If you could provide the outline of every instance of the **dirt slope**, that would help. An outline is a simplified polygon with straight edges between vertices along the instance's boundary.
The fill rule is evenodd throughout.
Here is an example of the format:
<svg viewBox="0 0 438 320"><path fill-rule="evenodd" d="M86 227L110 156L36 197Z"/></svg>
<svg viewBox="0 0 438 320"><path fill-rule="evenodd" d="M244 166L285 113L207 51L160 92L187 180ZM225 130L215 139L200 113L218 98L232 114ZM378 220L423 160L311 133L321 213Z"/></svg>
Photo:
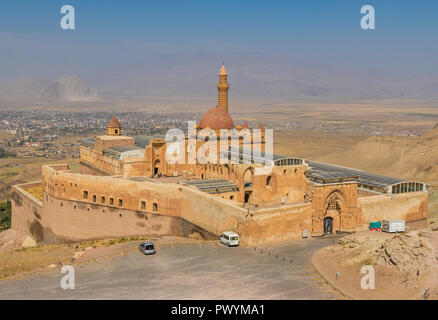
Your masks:
<svg viewBox="0 0 438 320"><path fill-rule="evenodd" d="M426 231L412 231L399 235L393 235L385 233L367 231L342 238L336 245L324 248L315 253L312 258L313 263L320 273L337 288L353 298L362 299L438 299L438 267L436 263L438 259L438 232ZM367 290L362 287L361 281L364 274L360 271L364 265L371 265L375 272L375 288Z"/></svg>
<svg viewBox="0 0 438 320"><path fill-rule="evenodd" d="M419 181L422 181L434 184L438 183L438 127L419 137L371 137L358 143L348 150L338 153L332 153L319 159L326 162L362 169L370 172Z"/></svg>

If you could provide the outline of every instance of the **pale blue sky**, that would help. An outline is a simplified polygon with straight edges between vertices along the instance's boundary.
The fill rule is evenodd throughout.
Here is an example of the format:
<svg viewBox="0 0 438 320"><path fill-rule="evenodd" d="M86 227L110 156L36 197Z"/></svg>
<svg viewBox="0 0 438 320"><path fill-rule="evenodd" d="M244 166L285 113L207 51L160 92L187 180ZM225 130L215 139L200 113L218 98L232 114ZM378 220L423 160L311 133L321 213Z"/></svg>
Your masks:
<svg viewBox="0 0 438 320"><path fill-rule="evenodd" d="M225 61L231 73L236 72L234 80L247 82L268 90L273 94L286 95L289 86L293 87L292 91L309 95L341 92L345 83L346 91L357 90L357 96L363 96L366 84L386 86L390 94L425 95L431 93L438 75L438 65L436 61L438 54L438 2L433 0L377 1L338 0L326 1L259 0L183 1L142 1L53 0L41 1L22 0L18 1L3 1L0 5L0 82L31 75L52 79L64 75L79 74L89 83L101 90L150 94L156 85L156 93L177 92L182 87L195 95L205 91L204 83L214 79L221 62ZM366 32L360 28L360 7L366 4L372 4L376 11L376 30ZM62 31L59 24L61 18L60 9L65 4L74 5L76 12L76 31ZM242 95L253 94L241 84Z"/></svg>

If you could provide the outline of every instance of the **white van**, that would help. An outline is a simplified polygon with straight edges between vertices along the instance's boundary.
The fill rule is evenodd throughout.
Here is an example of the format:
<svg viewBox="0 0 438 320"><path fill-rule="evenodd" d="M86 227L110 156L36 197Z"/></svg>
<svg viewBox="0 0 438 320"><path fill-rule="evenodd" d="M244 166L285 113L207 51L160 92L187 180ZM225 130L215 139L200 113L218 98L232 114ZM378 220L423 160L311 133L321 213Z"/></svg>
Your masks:
<svg viewBox="0 0 438 320"><path fill-rule="evenodd" d="M224 231L220 237L221 244L222 243L230 247L233 246L238 246L239 244L239 237L237 233L230 231L226 231L225 233Z"/></svg>

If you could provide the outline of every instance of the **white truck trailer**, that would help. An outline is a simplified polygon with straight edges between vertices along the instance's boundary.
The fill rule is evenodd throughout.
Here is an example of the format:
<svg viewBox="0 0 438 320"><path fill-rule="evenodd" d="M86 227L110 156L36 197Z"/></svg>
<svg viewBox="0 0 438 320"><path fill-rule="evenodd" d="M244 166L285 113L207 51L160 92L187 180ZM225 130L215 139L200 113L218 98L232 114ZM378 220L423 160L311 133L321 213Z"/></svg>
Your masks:
<svg viewBox="0 0 438 320"><path fill-rule="evenodd" d="M382 229L383 232L394 233L404 232L405 230L405 221L400 219L393 219L391 220L383 220Z"/></svg>

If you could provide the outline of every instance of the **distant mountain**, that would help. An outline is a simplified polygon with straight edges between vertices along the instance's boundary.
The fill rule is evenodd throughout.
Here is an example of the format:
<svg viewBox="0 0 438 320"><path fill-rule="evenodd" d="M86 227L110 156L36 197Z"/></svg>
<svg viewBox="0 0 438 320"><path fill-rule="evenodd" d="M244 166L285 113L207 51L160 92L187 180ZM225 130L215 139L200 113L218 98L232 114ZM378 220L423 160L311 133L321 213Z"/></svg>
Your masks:
<svg viewBox="0 0 438 320"><path fill-rule="evenodd" d="M83 81L79 75L70 76L62 77L49 84L41 93L41 98L51 100L74 101L97 101L101 100L100 96L94 89L88 88L84 81Z"/></svg>
<svg viewBox="0 0 438 320"><path fill-rule="evenodd" d="M37 99L41 97L41 92L50 85L50 81L46 80L36 77L25 77L8 82L5 86L0 87L0 92L3 98L26 98Z"/></svg>
<svg viewBox="0 0 438 320"><path fill-rule="evenodd" d="M53 81L39 78L37 77L26 77L11 81L4 86L0 88L0 98L15 101L25 102L30 101L57 102L88 102L101 101L102 99L95 89L89 88L79 75L74 75L70 76L65 76Z"/></svg>

